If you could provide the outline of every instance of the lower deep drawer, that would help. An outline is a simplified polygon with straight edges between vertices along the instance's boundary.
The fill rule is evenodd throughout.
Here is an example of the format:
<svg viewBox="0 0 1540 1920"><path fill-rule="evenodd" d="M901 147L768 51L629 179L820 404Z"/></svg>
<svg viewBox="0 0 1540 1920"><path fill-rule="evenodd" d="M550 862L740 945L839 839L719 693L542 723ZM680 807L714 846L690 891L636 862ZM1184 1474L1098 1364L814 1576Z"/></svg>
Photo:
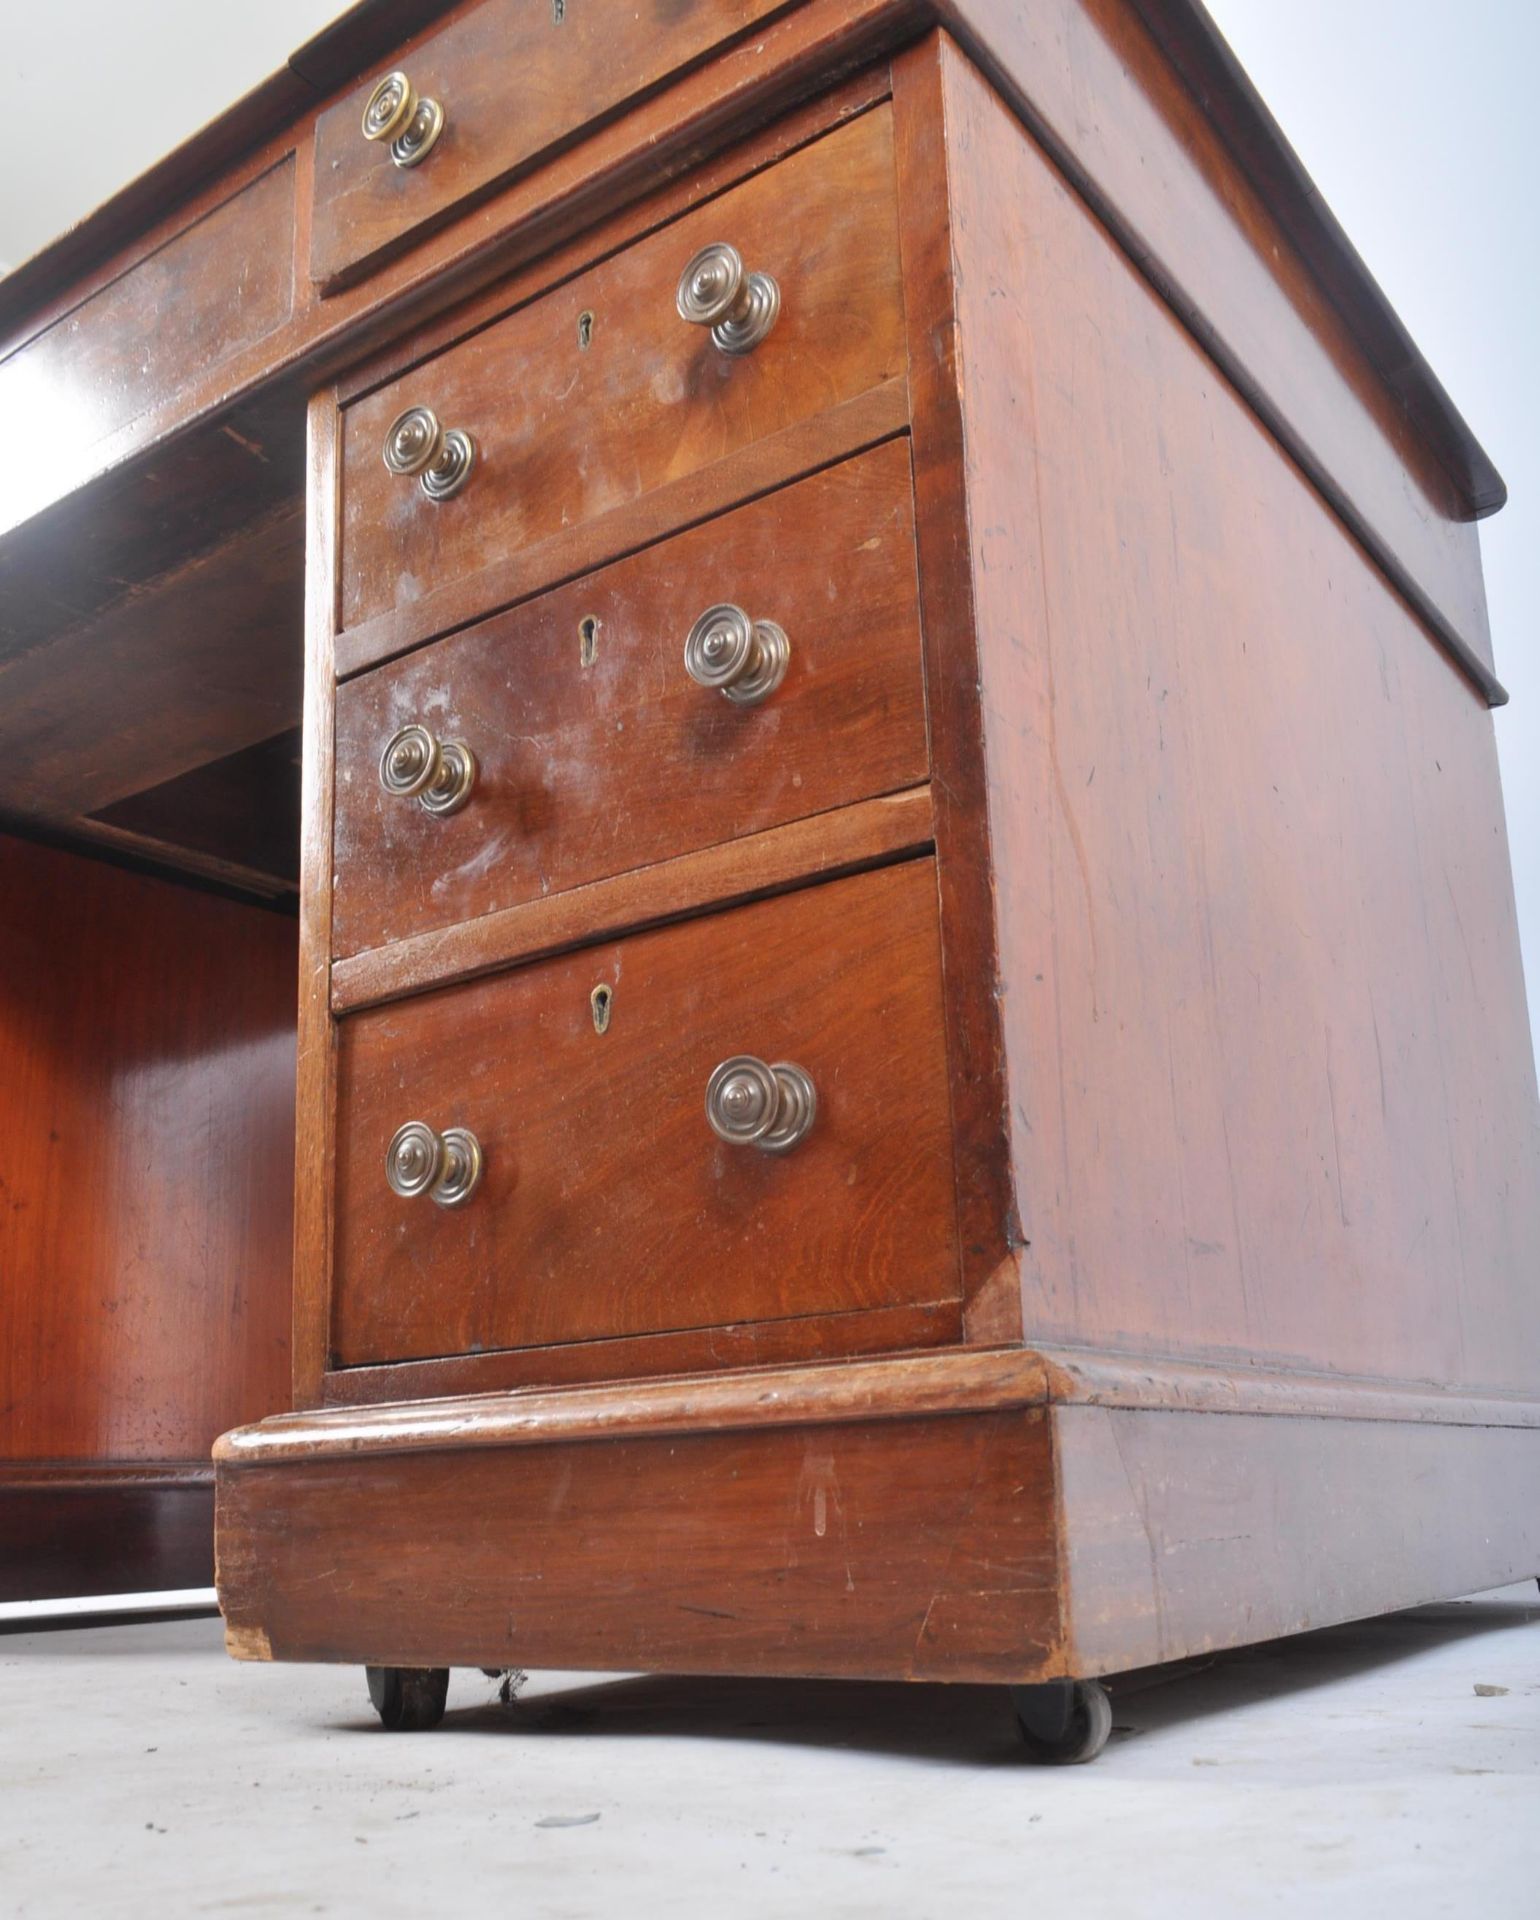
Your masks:
<svg viewBox="0 0 1540 1920"><path fill-rule="evenodd" d="M927 858L625 939L349 1018L340 1027L333 1351L343 1366L955 1299L958 1279L934 866ZM785 1152L721 1140L708 1122L707 1089L716 1067L736 1055L802 1067L817 1095L807 1135ZM399 1195L387 1181L387 1152L407 1121L473 1134L483 1156L480 1183L461 1205Z"/></svg>

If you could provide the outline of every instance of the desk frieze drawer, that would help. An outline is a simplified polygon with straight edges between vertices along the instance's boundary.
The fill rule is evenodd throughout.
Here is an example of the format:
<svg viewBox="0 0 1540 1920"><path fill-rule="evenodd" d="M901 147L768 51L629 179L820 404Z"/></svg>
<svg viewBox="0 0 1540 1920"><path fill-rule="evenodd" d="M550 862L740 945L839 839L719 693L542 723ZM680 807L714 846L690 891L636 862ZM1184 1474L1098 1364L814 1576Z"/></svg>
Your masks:
<svg viewBox="0 0 1540 1920"><path fill-rule="evenodd" d="M765 488L763 478L736 473L718 503L702 499L700 477L898 380L906 366L890 106L882 105L346 405L342 418L341 664L364 665L568 574L573 530L613 521L615 554ZM638 502L655 502L650 528Z"/></svg>
<svg viewBox="0 0 1540 1920"><path fill-rule="evenodd" d="M333 1351L339 1367L954 1300L958 1281L934 863L921 859L584 950L445 991L351 1016L340 1025Z"/></svg>
<svg viewBox="0 0 1540 1920"><path fill-rule="evenodd" d="M785 0L652 0L619 6L583 0L487 0L417 40L318 117L310 275L325 290L348 284L500 181L538 161L543 152L659 84L779 9Z"/></svg>
<svg viewBox="0 0 1540 1920"><path fill-rule="evenodd" d="M925 781L927 750L908 442L901 438L338 687L333 947L343 957Z"/></svg>

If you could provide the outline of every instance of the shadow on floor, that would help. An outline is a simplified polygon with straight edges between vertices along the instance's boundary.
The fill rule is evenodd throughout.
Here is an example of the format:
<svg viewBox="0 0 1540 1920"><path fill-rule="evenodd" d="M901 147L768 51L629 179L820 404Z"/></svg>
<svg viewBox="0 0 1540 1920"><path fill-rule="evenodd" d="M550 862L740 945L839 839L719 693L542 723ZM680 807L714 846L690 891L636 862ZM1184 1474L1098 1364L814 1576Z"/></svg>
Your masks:
<svg viewBox="0 0 1540 1920"><path fill-rule="evenodd" d="M847 1749L971 1765L1020 1761L1008 1691L1002 1687L837 1681L654 1676L581 1684L500 1702L454 1707L455 1692L463 1697L471 1676L455 1675L445 1727L460 1733L504 1736L670 1736L759 1741L814 1748ZM1422 1653L1468 1639L1486 1639L1540 1624L1540 1599L1531 1602L1505 1597L1438 1604L1111 1679L1116 1737L1169 1729L1386 1669ZM1473 1685L1484 1679L1477 1657L1471 1673Z"/></svg>
<svg viewBox="0 0 1540 1920"><path fill-rule="evenodd" d="M503 1738L672 1737L854 1751L975 1767L1024 1761L1005 1687L836 1681L655 1676L600 1678L543 1674L508 1706L497 1701L495 1682L469 1672L454 1673L445 1732ZM1495 1637L1540 1628L1540 1593L1508 1588L1499 1595L1433 1605L1115 1677L1109 1682L1117 1738L1172 1730L1375 1673L1440 1648L1471 1642L1471 1686L1492 1679L1483 1663ZM96 1655L151 1661L204 1660L220 1651L223 1636L217 1617L179 1613L168 1628L141 1613L109 1633L38 1631L0 1640L6 1664L28 1658L88 1662ZM380 1735L359 1668L356 1673L356 1709L320 1717L330 1732ZM80 1619L56 1623L79 1629Z"/></svg>

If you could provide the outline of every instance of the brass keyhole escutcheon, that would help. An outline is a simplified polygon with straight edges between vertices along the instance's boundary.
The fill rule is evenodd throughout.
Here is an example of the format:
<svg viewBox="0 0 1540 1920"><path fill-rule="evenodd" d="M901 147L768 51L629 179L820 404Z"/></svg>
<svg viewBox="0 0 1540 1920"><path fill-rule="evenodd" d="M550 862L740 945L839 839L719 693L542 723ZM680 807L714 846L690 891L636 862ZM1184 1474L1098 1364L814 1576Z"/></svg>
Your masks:
<svg viewBox="0 0 1540 1920"><path fill-rule="evenodd" d="M610 1023L613 1000L613 990L609 985L601 983L593 989L590 998L593 1023L596 1034L601 1035L605 1034Z"/></svg>
<svg viewBox="0 0 1540 1920"><path fill-rule="evenodd" d="M583 617L579 624L580 648L580 665L586 669L592 667L596 662L598 636L601 624L597 617L590 615Z"/></svg>
<svg viewBox="0 0 1540 1920"><path fill-rule="evenodd" d="M578 346L580 351L587 351L592 342L594 326L594 314L586 309L579 317L577 325Z"/></svg>

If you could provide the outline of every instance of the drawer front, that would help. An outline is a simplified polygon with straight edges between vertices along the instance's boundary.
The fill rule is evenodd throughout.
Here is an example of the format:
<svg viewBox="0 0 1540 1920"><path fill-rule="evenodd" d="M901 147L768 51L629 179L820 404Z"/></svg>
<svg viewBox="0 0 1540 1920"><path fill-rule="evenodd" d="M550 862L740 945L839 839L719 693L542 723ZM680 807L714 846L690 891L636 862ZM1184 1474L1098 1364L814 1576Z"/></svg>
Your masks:
<svg viewBox="0 0 1540 1920"><path fill-rule="evenodd" d="M924 781L927 756L908 445L898 440L338 688L333 936L342 956ZM735 604L756 634L746 665L750 692L770 621L786 636L784 678L751 705L690 678L685 641L712 606ZM381 749L410 725L470 747L478 767L469 802L448 816L381 786Z"/></svg>
<svg viewBox="0 0 1540 1920"><path fill-rule="evenodd" d="M469 200L775 11L785 0L644 0L615 6L610 0L486 0L454 23L425 37L399 60L427 125L435 102L443 117L437 138L415 165L395 164L391 137L365 138L364 111L388 70L375 72L317 121L311 276L324 287L344 285Z"/></svg>
<svg viewBox="0 0 1540 1920"><path fill-rule="evenodd" d="M395 613L404 625L398 641L434 631L431 595L469 581L507 556L610 513L889 380L905 367L890 107L872 111L348 406L343 419L341 620L347 630ZM680 319L675 298L682 269L700 249L720 240L737 247L748 270L772 274L781 290L780 313L767 339L743 354L724 353L707 327ZM468 433L477 449L468 480L451 498L431 499L419 478L388 473L382 458L388 427L414 405L431 409L445 430Z"/></svg>
<svg viewBox="0 0 1540 1920"><path fill-rule="evenodd" d="M956 1299L958 1280L934 865L927 858L644 934L347 1019L340 1026L333 1342L341 1366ZM817 1093L812 1131L787 1152L723 1143L707 1124L706 1091L714 1068L741 1053L805 1068ZM400 1126L469 1129L484 1153L481 1183L459 1207L397 1196L386 1182L386 1151ZM595 990L608 992L607 1016L595 1014Z"/></svg>
<svg viewBox="0 0 1540 1920"><path fill-rule="evenodd" d="M7 444L19 452L0 464L0 525L32 515L42 494L66 479L74 486L78 459L140 416L175 402L184 392L191 367L205 374L245 355L285 326L293 307L294 162L288 156L125 270L0 362L0 414ZM8 610L0 650L8 653L13 638Z"/></svg>

